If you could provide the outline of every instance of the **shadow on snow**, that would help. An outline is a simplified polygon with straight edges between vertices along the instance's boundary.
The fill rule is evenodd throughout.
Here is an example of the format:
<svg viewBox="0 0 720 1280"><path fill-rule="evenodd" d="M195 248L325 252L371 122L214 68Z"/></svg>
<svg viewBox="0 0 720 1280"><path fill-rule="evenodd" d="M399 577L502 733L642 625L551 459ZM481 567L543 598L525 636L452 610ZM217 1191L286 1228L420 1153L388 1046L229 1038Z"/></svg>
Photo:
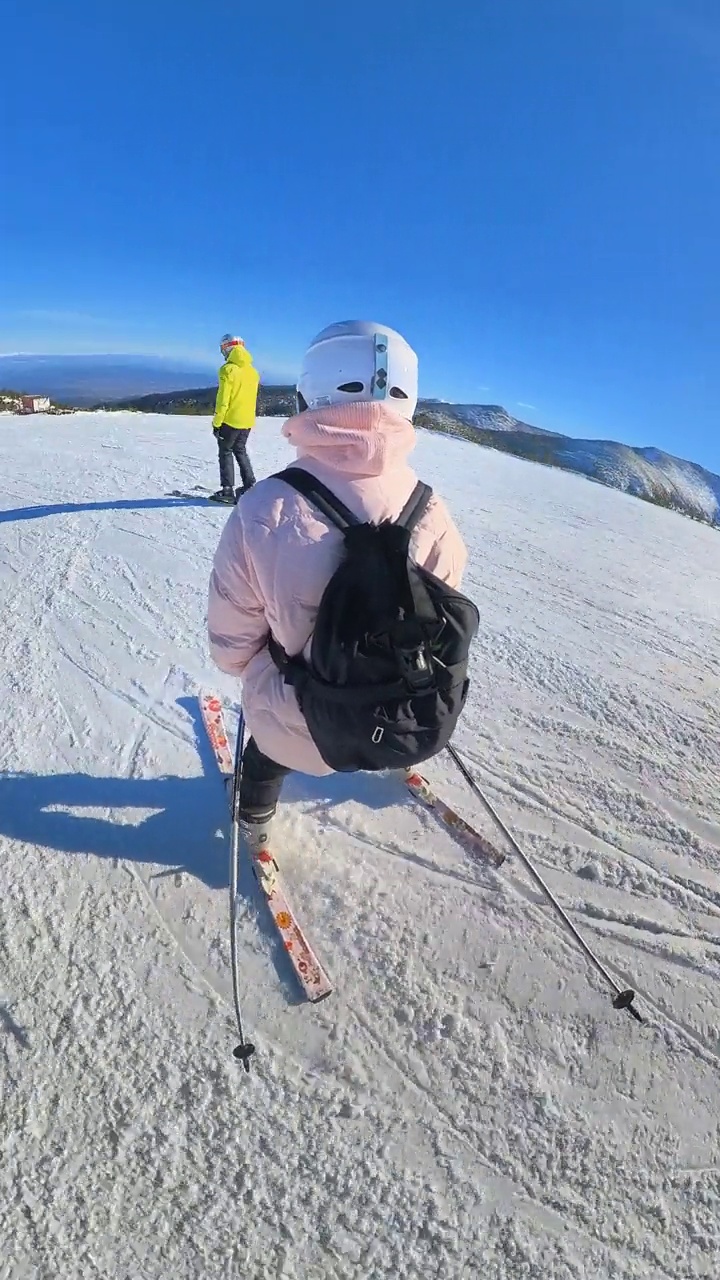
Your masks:
<svg viewBox="0 0 720 1280"><path fill-rule="evenodd" d="M70 855L87 855L162 866L174 871L186 871L213 889L227 888L229 881L229 812L217 766L205 733L196 700L184 697L177 702L193 720L197 748L203 768L201 776L144 778L100 777L84 773L48 774L0 773L0 836ZM371 809L382 809L402 800L403 792L397 780L365 774L336 774L322 779L291 773L283 789L282 806L315 801L322 809L354 799ZM267 914L248 859L242 858L239 893L257 908L258 926L272 946L275 965L287 986L296 989L289 962ZM282 836L279 832L278 851L282 858Z"/></svg>
<svg viewBox="0 0 720 1280"><path fill-rule="evenodd" d="M181 497L164 497L166 498L126 499L80 503L64 503L32 506L6 510L0 510L0 523L27 521L52 516L98 511L149 510L151 509L196 506L208 507L207 498Z"/></svg>

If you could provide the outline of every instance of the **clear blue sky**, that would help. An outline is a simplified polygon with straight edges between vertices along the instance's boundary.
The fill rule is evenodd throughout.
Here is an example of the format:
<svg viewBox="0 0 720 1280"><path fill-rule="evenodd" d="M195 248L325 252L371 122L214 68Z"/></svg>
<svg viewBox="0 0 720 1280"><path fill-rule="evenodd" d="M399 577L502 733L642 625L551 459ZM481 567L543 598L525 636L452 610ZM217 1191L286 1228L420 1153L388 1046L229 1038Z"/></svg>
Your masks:
<svg viewBox="0 0 720 1280"><path fill-rule="evenodd" d="M503 403L513 414L559 431L658 445L720 470L720 0L389 0L384 6L337 0L121 0L34 0L4 12L3 92L10 106L0 119L0 351L71 352L141 351L216 359L217 337L228 328L242 333L268 374L290 374L307 340L327 322L360 314L403 330L421 354L421 391L444 398Z"/></svg>

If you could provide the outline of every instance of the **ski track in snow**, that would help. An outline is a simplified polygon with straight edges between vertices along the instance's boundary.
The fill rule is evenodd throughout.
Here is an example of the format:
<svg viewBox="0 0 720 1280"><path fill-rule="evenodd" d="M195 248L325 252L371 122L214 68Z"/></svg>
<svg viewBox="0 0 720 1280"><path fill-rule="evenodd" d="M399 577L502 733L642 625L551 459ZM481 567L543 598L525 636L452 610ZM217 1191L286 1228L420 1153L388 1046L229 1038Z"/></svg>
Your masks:
<svg viewBox="0 0 720 1280"><path fill-rule="evenodd" d="M210 562L226 512L189 493L215 477L209 419L78 413L65 419L0 417L0 560L3 704L0 755L0 1221L4 1277L291 1280L510 1278L652 1280L720 1275L720 534L579 478L464 443L419 433L416 467L449 501L471 551L465 586L481 608L471 699L456 742L483 786L617 980L636 986L643 1026L617 1011L527 876L511 858L498 873L476 862L391 778L289 778L276 843L290 894L335 983L332 998L315 1008L303 1003L248 872L240 889L241 1004L258 1053L248 1078L230 1055L234 1042L227 928L226 804L195 705L201 687L216 686L232 715L239 689L209 668L204 611ZM426 769L444 798L500 843L444 756ZM276 421L260 422L250 445L261 476L289 460Z"/></svg>

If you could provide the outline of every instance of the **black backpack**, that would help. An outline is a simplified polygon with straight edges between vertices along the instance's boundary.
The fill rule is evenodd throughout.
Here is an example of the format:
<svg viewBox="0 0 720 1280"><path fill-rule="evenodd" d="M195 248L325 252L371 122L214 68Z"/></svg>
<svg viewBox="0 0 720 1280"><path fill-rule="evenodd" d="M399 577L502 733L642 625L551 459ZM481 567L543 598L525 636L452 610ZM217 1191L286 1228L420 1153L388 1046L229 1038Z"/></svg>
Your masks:
<svg viewBox="0 0 720 1280"><path fill-rule="evenodd" d="M292 487L344 532L346 555L322 594L311 643L310 662L289 655L272 636L268 650L287 683L293 686L312 739L326 764L335 771L376 770L411 767L441 751L449 742L465 702L469 685L467 670L469 647L480 623L477 608L466 596L454 591L409 558L410 534L426 509L433 490L419 482L397 521L362 523L323 484L301 468L292 467L274 476Z"/></svg>

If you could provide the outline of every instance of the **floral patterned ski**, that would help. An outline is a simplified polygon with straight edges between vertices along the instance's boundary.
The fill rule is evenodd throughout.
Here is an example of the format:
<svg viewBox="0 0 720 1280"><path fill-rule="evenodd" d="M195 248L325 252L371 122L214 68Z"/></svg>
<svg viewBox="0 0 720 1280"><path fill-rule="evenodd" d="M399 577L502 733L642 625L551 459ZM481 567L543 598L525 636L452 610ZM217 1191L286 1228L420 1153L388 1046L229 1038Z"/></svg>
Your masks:
<svg viewBox="0 0 720 1280"><path fill-rule="evenodd" d="M462 818L458 813L438 797L426 779L415 770L409 770L404 776L405 785L413 796L427 806L444 826L446 826L468 852L475 857L490 864L497 869L505 860L506 855Z"/></svg>
<svg viewBox="0 0 720 1280"><path fill-rule="evenodd" d="M301 926L285 892L275 857L269 849L259 851L253 858L253 870L269 908L271 915L304 994L310 1002L317 1003L331 994L332 988L330 980ZM200 698L201 712L205 728L230 800L233 772L233 760L224 721L222 703L214 694L203 693Z"/></svg>

